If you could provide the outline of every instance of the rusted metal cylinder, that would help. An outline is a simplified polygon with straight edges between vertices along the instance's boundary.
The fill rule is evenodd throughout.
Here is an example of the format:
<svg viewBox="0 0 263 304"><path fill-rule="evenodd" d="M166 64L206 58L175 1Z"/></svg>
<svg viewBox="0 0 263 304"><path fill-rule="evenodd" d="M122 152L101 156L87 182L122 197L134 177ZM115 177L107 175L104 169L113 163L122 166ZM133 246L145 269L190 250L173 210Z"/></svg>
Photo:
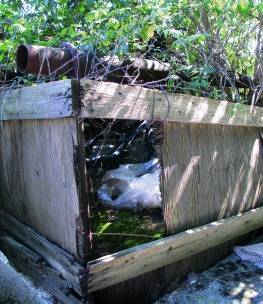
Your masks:
<svg viewBox="0 0 263 304"><path fill-rule="evenodd" d="M18 71L24 73L30 73L36 75L46 75L53 76L64 75L76 78L88 77L94 79L98 78L106 80L125 83L129 83L134 77L138 81L148 82L164 80L169 76L171 66L167 63L154 60L142 59L141 58L120 60L106 57L98 58L95 51L91 50L88 52L79 52L74 48L56 48L23 44L18 47L16 55L16 62ZM227 71L226 75L221 75L220 71L214 71L209 78L210 84L215 86L224 87L251 88L253 85L251 78L231 71ZM186 82L192 81L190 77L183 72L179 71L176 74L178 78Z"/></svg>
<svg viewBox="0 0 263 304"><path fill-rule="evenodd" d="M16 57L16 62L18 70L23 73L29 73L37 75L49 75L53 73L58 74L67 74L72 68L71 56L68 50L64 50L56 48L30 45L20 45L17 50Z"/></svg>
<svg viewBox="0 0 263 304"><path fill-rule="evenodd" d="M16 62L18 71L24 73L30 73L36 75L48 75L52 76L65 75L71 77L79 78L87 76L90 76L91 78L101 76L106 79L119 82L128 74L132 75L137 71L141 71L138 80L142 79L145 81L157 80L167 76L169 71L169 65L151 60L136 59L120 61L119 59L115 59L104 57L99 59L94 51L84 52L78 52L77 49L48 47L23 44L18 47L16 55Z"/></svg>
<svg viewBox="0 0 263 304"><path fill-rule="evenodd" d="M52 75L50 76L64 75L76 77L83 77L88 74L94 59L93 53L78 53L77 50L64 49L49 47L30 45L23 44L18 47L16 55L16 60L17 68L20 72L25 73L30 73L36 75Z"/></svg>

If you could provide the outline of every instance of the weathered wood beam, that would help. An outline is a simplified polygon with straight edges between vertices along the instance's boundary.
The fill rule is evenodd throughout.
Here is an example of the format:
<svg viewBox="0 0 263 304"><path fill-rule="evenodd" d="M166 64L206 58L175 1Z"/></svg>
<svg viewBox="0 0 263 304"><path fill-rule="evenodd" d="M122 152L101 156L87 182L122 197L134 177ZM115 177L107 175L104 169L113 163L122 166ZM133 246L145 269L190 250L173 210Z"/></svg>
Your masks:
<svg viewBox="0 0 263 304"><path fill-rule="evenodd" d="M261 207L247 212L205 225L197 228L191 229L173 236L167 237L160 240L141 245L110 255L101 258L90 262L89 267L88 292L93 292L124 281L161 267L183 259L230 240L263 226L263 207Z"/></svg>
<svg viewBox="0 0 263 304"><path fill-rule="evenodd" d="M8 234L0 231L0 248L4 253L12 264L18 271L23 273L31 278L36 285L41 287L49 292L64 304L81 304L81 302L74 297L71 292L71 284L64 280L57 271L53 269L44 261L42 257L31 250L25 246L15 240Z"/></svg>
<svg viewBox="0 0 263 304"><path fill-rule="evenodd" d="M81 289L82 284L82 280L86 281L86 272L84 268L76 261L74 257L69 254L56 245L50 242L46 239L37 233L32 229L26 226L7 213L4 209L0 209L0 216L1 220L0 225L0 229L1 229L7 232L20 242L27 246L42 257L46 262L60 273L64 279L71 283L73 287L79 294L83 294L83 291Z"/></svg>
<svg viewBox="0 0 263 304"><path fill-rule="evenodd" d="M187 95L162 92L141 87L125 85L114 83L83 79L79 82L69 80L57 81L31 87L26 87L19 89L5 91L0 93L0 120L25 119L42 119L72 117L77 115L79 105L76 103L81 102L80 118L97 118L147 120L213 124L243 126L253 126L258 127L262 126L263 120L263 109L258 107L254 107L215 100L207 98Z"/></svg>
<svg viewBox="0 0 263 304"><path fill-rule="evenodd" d="M5 91L0 92L0 120L27 119L44 119L70 117L73 116L75 112L72 100L71 80L66 80L62 81L56 81L35 86L16 89L12 90L8 89Z"/></svg>
<svg viewBox="0 0 263 304"><path fill-rule="evenodd" d="M170 93L153 90L140 87L88 80L80 80L80 95L82 107L80 113L80 118L96 118L148 120L194 123L217 124L223 125L250 126L261 127L263 122L263 109L258 107L253 107L246 105L239 105L225 101L212 100L212 99L187 95Z"/></svg>

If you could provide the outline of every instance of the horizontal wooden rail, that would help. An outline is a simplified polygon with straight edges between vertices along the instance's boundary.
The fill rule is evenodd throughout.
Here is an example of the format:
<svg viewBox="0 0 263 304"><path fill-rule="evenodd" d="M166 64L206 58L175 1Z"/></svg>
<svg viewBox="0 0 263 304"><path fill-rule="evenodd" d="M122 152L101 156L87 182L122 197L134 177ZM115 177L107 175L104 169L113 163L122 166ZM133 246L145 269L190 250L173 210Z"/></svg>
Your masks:
<svg viewBox="0 0 263 304"><path fill-rule="evenodd" d="M263 226L263 206L250 211L202 226L197 228L191 229L173 236L168 237L119 252L115 254L109 255L90 262L89 267L88 292L93 292L137 276L169 264L183 259L242 235Z"/></svg>
<svg viewBox="0 0 263 304"><path fill-rule="evenodd" d="M0 92L0 120L36 119L45 119L69 117L74 115L74 108L72 100L72 85L71 80L66 80L62 81L56 81L30 87L25 87L17 89L4 91Z"/></svg>
<svg viewBox="0 0 263 304"><path fill-rule="evenodd" d="M177 122L215 124L241 126L248 126L261 127L263 123L263 109L258 107L252 107L247 105L230 103L226 101L220 101L207 98L164 92L159 91L136 86L124 85L113 83L83 79L79 81L64 80L52 82L30 87L6 91L0 93L0 120L27 119L48 119L55 118L72 117L77 115L81 118L101 118L135 120L151 120ZM80 105L82 109L78 112Z"/></svg>
<svg viewBox="0 0 263 304"><path fill-rule="evenodd" d="M225 101L219 101L206 98L187 95L170 93L133 86L87 80L80 80L80 94L82 106L80 114L81 118L106 118L113 119L150 120L193 123L220 124L223 125L248 126L252 126L261 127L263 122L263 109L258 107L253 107L246 105L239 105Z"/></svg>

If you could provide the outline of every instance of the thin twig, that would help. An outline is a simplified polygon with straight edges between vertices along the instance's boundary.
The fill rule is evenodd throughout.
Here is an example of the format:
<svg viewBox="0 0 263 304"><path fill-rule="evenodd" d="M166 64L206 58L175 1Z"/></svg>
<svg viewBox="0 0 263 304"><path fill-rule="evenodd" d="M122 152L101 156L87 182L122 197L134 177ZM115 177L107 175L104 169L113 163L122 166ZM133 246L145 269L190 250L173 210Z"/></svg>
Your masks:
<svg viewBox="0 0 263 304"><path fill-rule="evenodd" d="M135 234L119 233L92 233L92 235L103 236L119 236L136 237L149 238L153 239L157 239L159 237L147 235Z"/></svg>

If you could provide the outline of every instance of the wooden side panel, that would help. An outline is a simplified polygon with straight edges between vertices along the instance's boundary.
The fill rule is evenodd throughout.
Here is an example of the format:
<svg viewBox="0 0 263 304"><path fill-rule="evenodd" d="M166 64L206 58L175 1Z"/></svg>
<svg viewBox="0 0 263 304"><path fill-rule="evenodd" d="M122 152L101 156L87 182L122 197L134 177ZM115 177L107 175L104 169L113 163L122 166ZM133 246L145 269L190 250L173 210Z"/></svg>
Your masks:
<svg viewBox="0 0 263 304"><path fill-rule="evenodd" d="M79 206L77 188L74 170L74 149L77 139L77 133L75 119L69 118L70 119L49 120L7 121L1 121L0 130L0 207L5 209L12 215L50 240L56 243L77 257L76 231L77 229L77 219L79 215Z"/></svg>
<svg viewBox="0 0 263 304"><path fill-rule="evenodd" d="M163 155L163 168L162 189L164 205L164 215L167 228L169 233L177 233L187 229L200 226L210 222L246 211L256 207L263 202L263 156L259 132L257 128L221 126L210 125L209 127L199 124L165 123L164 130Z"/></svg>

